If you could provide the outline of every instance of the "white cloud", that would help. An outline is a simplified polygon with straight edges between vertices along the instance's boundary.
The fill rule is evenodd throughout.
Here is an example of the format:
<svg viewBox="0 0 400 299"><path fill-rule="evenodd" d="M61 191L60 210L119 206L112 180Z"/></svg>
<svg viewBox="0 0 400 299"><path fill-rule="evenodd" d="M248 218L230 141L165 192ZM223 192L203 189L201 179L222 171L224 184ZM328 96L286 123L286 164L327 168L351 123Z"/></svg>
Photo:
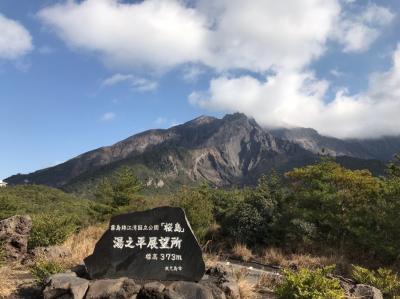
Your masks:
<svg viewBox="0 0 400 299"><path fill-rule="evenodd" d="M379 37L381 30L392 22L394 15L389 9L373 4L368 4L364 11L358 14L348 15L344 13L342 17L339 21L335 32L336 38L344 47L343 52L360 52L368 50L374 41Z"/></svg>
<svg viewBox="0 0 400 299"><path fill-rule="evenodd" d="M288 0L284 1L268 0L203 0L191 1L192 7L184 0L152 0L130 3L114 0L71 0L42 9L38 14L41 20L72 48L85 50L99 56L108 66L121 72L103 81L103 87L126 82L135 89L144 91L157 89L157 82L150 79L138 77L129 73L144 69L159 73L180 66L194 66L183 71L185 80L194 80L199 74L197 66L214 69L218 75L211 81L208 92L194 92L190 97L191 102L204 108L225 111L241 111L253 116L263 124L270 126L298 126L313 127L325 134L341 137L378 136L385 133L400 133L400 126L393 114L400 111L396 99L399 71L396 63L390 71L373 75L368 90L350 96L343 88L331 102L324 101L329 83L316 77L309 68L312 62L321 57L326 51L329 41L335 41L342 45L344 52L360 52L368 50L395 15L387 8L369 3L362 9L348 0ZM225 75L239 69L265 77L265 81L241 74L237 77ZM340 76L338 70L333 70L332 75ZM346 5L351 6L352 10L346 9Z"/></svg>
<svg viewBox="0 0 400 299"><path fill-rule="evenodd" d="M185 63L202 63L218 70L241 68L257 71L264 71L270 68L297 68L302 67L324 52L325 43L340 12L339 0L288 0L284 2L260 0L245 1L237 0L197 0L194 8L187 7L184 0L150 0L137 3L123 3L116 0L87 0L81 2L69 1L42 9L38 14L42 21L52 28L71 47L84 49L99 54L108 65L123 68L149 66L157 70L173 67Z"/></svg>
<svg viewBox="0 0 400 299"><path fill-rule="evenodd" d="M110 66L123 68L149 66L158 69L174 66L184 62L196 60L202 56L206 36L205 19L192 8L185 7L181 1L175 0L151 0L130 4L114 0L87 0L78 3L74 1L68 1L63 4L58 4L42 9L38 14L42 21L51 26L64 41L72 47L88 50L100 54L104 61Z"/></svg>
<svg viewBox="0 0 400 299"><path fill-rule="evenodd" d="M344 76L347 75L343 72L337 69L332 69L330 72L330 74L334 76L335 77L339 78Z"/></svg>
<svg viewBox="0 0 400 299"><path fill-rule="evenodd" d="M200 76L204 74L205 72L204 68L201 67L197 65L190 65L192 66L188 66L183 69L183 79L187 82L196 82Z"/></svg>
<svg viewBox="0 0 400 299"><path fill-rule="evenodd" d="M300 69L307 66L312 60L321 56L326 51L326 41L331 38L342 44L344 52L358 52L367 50L377 38L384 27L389 24L395 16L388 8L369 3L360 11L345 11L346 1L334 0L288 0L284 1L266 0L197 0L191 8L183 0L150 0L134 3L128 3L115 0L87 0L78 2L71 0L44 8L38 14L41 20L50 27L71 47L90 51L99 55L107 65L125 70L146 66L156 71L165 70L186 63L201 63L220 71L235 69L244 69L262 73L271 69Z"/></svg>
<svg viewBox="0 0 400 299"><path fill-rule="evenodd" d="M20 57L30 52L33 48L32 42L32 38L29 32L18 22L7 18L0 13L0 59L15 59Z"/></svg>
<svg viewBox="0 0 400 299"><path fill-rule="evenodd" d="M125 81L130 81L134 79L134 76L130 74L123 74L117 73L103 80L102 85L103 86L112 86Z"/></svg>
<svg viewBox="0 0 400 299"><path fill-rule="evenodd" d="M110 121L115 119L116 117L116 113L112 112L107 112L103 114L101 118L102 121Z"/></svg>
<svg viewBox="0 0 400 299"><path fill-rule="evenodd" d="M339 91L331 102L323 101L328 87L328 82L316 79L312 73L282 72L267 77L265 81L261 81L249 76L244 76L237 78L220 77L211 81L209 89L206 93L196 92L191 94L189 99L192 103L211 110L234 111L240 111L252 116L263 125L270 127L282 126L289 127L294 126L315 128L323 134L344 138L353 137L376 137L384 135L395 135L400 134L400 45L393 54L393 66L386 72L376 73L371 76L369 86L366 91L353 95L347 94L346 90Z"/></svg>
<svg viewBox="0 0 400 299"><path fill-rule="evenodd" d="M128 82L133 89L140 91L152 91L157 89L159 84L155 81L144 78L140 78L135 76L131 74L123 74L117 73L108 78L104 79L101 84L107 87L115 85L122 82Z"/></svg>
<svg viewBox="0 0 400 299"><path fill-rule="evenodd" d="M167 121L168 120L164 117L159 117L153 122L157 125L162 125L166 123Z"/></svg>
<svg viewBox="0 0 400 299"><path fill-rule="evenodd" d="M340 12L340 6L337 0L307 0L303 1L293 0L282 1L266 0L243 1L239 0L202 0L199 9L212 18L214 26L209 38L209 48L212 54L205 63L220 70L236 68L242 68L254 71L263 71L273 68L300 68L306 65L313 59L318 57L324 52L325 44L334 23Z"/></svg>

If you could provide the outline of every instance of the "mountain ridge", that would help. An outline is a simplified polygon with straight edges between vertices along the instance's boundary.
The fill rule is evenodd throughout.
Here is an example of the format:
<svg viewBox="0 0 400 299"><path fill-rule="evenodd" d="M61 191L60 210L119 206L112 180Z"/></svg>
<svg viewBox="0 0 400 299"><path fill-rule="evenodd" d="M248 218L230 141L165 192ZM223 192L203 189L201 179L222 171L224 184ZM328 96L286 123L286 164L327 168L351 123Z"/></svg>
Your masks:
<svg viewBox="0 0 400 299"><path fill-rule="evenodd" d="M321 154L334 156L355 168L362 164L377 169L381 167L376 155L379 151L377 142L347 141L320 135L316 130L303 128L289 129L267 129L262 127L253 119L241 113L227 114L221 119L203 115L187 122L167 129L152 129L134 135L112 145L99 148L79 155L61 164L24 175L15 175L6 179L6 183L15 184L32 183L67 189L74 191L103 177L109 175L119 167L126 165L137 171L138 176L148 184L157 187L162 187L166 184L187 184L206 181L216 186L243 185L254 183L261 174L272 170L285 171L312 163L320 159ZM387 157L391 151L400 151L400 139L392 138L381 157Z"/></svg>

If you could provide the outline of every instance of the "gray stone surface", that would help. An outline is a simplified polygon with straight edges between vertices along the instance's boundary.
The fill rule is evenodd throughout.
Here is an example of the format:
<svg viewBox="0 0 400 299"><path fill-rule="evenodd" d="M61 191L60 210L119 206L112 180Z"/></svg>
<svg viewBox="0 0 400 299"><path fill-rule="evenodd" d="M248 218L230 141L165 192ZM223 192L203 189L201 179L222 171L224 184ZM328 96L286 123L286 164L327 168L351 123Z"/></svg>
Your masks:
<svg viewBox="0 0 400 299"><path fill-rule="evenodd" d="M44 258L48 260L56 260L68 258L72 256L72 253L70 249L64 246L55 245L57 246L40 247L34 248L31 253L35 257L40 257Z"/></svg>
<svg viewBox="0 0 400 299"><path fill-rule="evenodd" d="M135 299L140 290L140 286L131 279L125 278L121 278L117 279L108 279L96 280L90 283L88 292L85 298L88 299Z"/></svg>
<svg viewBox="0 0 400 299"><path fill-rule="evenodd" d="M240 299L240 292L238 283L236 281L230 280L230 281L223 283L222 286L221 286L227 296L231 299Z"/></svg>
<svg viewBox="0 0 400 299"><path fill-rule="evenodd" d="M137 280L184 281L198 281L203 277L205 270L201 249L192 231L184 213L183 209L174 207L159 207L151 210L120 215L113 217L110 222L110 227L98 242L92 255L86 258L85 262L89 275L92 279L107 278L129 277Z"/></svg>
<svg viewBox="0 0 400 299"><path fill-rule="evenodd" d="M0 221L0 244L3 248L5 257L8 261L13 261L22 259L27 252L27 248L29 235L32 227L32 221L30 216L26 215L22 216L21 215L17 215Z"/></svg>
<svg viewBox="0 0 400 299"><path fill-rule="evenodd" d="M353 288L352 292L352 296L357 298L370 299L383 299L383 297L382 292L378 289L374 287L367 285L362 284L358 284Z"/></svg>
<svg viewBox="0 0 400 299"><path fill-rule="evenodd" d="M197 283L192 282L178 281L173 283L168 287L168 288L173 291L180 295L184 299L214 299L212 292L209 288Z"/></svg>
<svg viewBox="0 0 400 299"><path fill-rule="evenodd" d="M76 277L75 273L68 273L56 274L50 277L46 286L43 292L44 299L57 299L61 298L66 299L82 299L85 295L89 285L89 281L78 277Z"/></svg>

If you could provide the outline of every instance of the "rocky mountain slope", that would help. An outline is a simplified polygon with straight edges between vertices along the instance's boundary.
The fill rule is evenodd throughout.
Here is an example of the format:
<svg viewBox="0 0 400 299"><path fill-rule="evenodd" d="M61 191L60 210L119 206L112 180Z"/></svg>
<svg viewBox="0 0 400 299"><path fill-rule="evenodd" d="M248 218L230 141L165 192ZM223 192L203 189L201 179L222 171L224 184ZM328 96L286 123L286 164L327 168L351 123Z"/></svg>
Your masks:
<svg viewBox="0 0 400 299"><path fill-rule="evenodd" d="M293 142L299 145L303 148L317 154L327 154L331 156L345 156L363 159L374 159L384 161L392 160L394 155L400 151L400 136L388 136L372 139L347 139L343 140L336 138L324 136L320 135L316 130L308 128L299 128L287 129L275 129L270 131L273 136Z"/></svg>
<svg viewBox="0 0 400 299"><path fill-rule="evenodd" d="M13 184L32 183L41 184L73 190L85 188L101 177L109 175L122 165L131 166L136 172L149 186L160 187L196 183L200 181L207 181L217 186L250 184L255 182L260 175L272 169L283 171L315 162L323 153L339 157L338 161L353 168L360 166L381 172L383 164L377 160L386 160L400 149L400 138L388 138L383 141L370 141L342 140L321 136L313 129L280 129L268 130L258 125L255 120L247 117L243 114L236 113L220 119L202 116L186 123L168 129L150 130L130 137L111 146L103 147L83 154L56 166L25 175L17 175L7 178L6 182Z"/></svg>

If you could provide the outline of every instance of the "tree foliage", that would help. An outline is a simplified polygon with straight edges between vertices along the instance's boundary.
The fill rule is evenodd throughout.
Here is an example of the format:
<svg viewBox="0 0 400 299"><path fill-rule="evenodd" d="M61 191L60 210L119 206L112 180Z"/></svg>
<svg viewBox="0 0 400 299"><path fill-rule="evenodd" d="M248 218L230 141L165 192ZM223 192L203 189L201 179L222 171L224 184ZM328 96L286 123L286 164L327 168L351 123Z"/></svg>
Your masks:
<svg viewBox="0 0 400 299"><path fill-rule="evenodd" d="M190 223L197 237L202 241L209 230L214 220L213 208L214 208L211 198L212 191L208 185L203 185L196 188L182 188L177 196L173 201L173 205L183 208Z"/></svg>
<svg viewBox="0 0 400 299"><path fill-rule="evenodd" d="M114 175L110 178L104 178L99 184L97 189L96 196L100 201L109 205L115 208L126 206L130 204L133 200L137 198L137 194L142 188L142 184L129 167L123 167L118 169Z"/></svg>

